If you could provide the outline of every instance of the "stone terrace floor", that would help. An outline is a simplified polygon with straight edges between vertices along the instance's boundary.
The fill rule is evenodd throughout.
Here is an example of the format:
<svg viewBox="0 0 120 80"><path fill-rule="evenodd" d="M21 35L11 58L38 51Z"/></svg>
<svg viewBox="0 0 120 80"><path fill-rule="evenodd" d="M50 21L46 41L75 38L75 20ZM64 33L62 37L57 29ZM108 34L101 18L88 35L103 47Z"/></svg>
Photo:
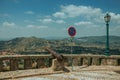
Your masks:
<svg viewBox="0 0 120 80"><path fill-rule="evenodd" d="M0 72L0 80L120 80L120 66L74 66L73 68L69 67L67 68L72 71L68 73L66 73L62 71L59 71L55 72L51 70L53 69L49 68L36 69L22 70L12 71L4 72Z"/></svg>

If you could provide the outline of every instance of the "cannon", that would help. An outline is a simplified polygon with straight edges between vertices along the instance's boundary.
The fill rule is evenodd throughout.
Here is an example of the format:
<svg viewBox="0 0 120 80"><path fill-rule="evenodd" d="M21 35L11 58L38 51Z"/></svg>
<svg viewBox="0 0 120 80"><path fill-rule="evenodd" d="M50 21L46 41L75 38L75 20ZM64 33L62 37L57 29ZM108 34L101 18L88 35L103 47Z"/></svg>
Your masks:
<svg viewBox="0 0 120 80"><path fill-rule="evenodd" d="M55 68L61 70L65 71L66 72L70 72L66 67L65 69L64 62L64 56L59 54L56 52L48 48L45 48L46 52L47 50L51 55L52 53L52 55L54 58L55 59L58 61L59 65L58 66L54 61L55 64L53 65L57 65ZM52 62L52 64L53 64L53 63Z"/></svg>
<svg viewBox="0 0 120 80"><path fill-rule="evenodd" d="M60 62L62 62L64 58L63 55L61 55L52 50L48 48L45 48L46 52L47 50L51 55L52 53L53 58L55 58Z"/></svg>

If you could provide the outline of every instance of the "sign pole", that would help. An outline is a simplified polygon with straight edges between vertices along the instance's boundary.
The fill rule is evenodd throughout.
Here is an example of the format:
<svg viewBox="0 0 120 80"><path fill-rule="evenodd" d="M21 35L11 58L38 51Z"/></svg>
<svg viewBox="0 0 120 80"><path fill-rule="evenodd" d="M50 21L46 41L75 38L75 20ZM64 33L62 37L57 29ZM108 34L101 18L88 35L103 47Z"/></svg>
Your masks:
<svg viewBox="0 0 120 80"><path fill-rule="evenodd" d="M72 55L73 51L73 37L71 37L71 60L72 72L73 70L73 53Z"/></svg>
<svg viewBox="0 0 120 80"><path fill-rule="evenodd" d="M71 56L71 62L72 72L73 70L73 54L72 56L73 50L73 39L76 34L76 29L75 28L71 26L71 27L68 28L68 33L71 38L70 37L71 43L71 52L70 50L71 54L70 52Z"/></svg>

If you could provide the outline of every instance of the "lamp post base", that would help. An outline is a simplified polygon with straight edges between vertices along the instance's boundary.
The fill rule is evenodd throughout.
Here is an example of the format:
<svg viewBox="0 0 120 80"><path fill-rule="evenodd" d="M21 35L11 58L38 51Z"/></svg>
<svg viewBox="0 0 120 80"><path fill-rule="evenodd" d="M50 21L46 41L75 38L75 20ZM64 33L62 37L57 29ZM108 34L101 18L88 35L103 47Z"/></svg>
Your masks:
<svg viewBox="0 0 120 80"><path fill-rule="evenodd" d="M105 53L106 56L110 56L109 50L106 50Z"/></svg>

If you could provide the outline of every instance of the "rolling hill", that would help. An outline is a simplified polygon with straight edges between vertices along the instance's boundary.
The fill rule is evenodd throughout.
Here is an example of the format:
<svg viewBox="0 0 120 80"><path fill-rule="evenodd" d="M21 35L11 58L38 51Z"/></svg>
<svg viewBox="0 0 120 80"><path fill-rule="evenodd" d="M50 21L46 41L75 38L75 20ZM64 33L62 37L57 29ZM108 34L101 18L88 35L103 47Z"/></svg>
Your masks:
<svg viewBox="0 0 120 80"><path fill-rule="evenodd" d="M32 52L45 52L44 48L47 47L49 47L61 53L70 53L70 48L71 42L69 38L64 39L60 40L49 40L40 38L32 37L18 37L20 38L11 39L13 40L4 41L0 41L0 51L12 51L16 53L25 52L31 53ZM105 42L106 37L104 36L90 36L92 37L87 37L75 38L73 41L74 45L73 47L74 53L96 53L94 54L100 53L100 54L104 53L105 49L105 45L106 41ZM118 36L110 36L110 45L111 53L116 54L120 54L120 37Z"/></svg>

